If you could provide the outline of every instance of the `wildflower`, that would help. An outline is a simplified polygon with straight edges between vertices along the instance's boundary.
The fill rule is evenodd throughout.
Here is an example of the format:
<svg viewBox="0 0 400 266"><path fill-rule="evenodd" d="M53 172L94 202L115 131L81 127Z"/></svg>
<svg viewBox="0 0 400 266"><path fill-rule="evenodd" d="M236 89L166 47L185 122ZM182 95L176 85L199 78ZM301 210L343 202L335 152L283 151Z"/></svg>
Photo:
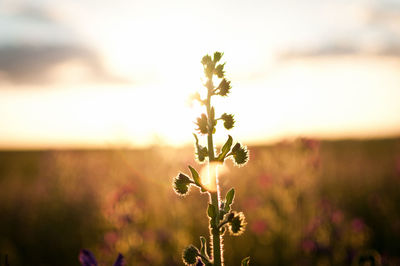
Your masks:
<svg viewBox="0 0 400 266"><path fill-rule="evenodd" d="M245 217L243 213L242 212L236 213L238 212L232 212L233 216L230 214L228 217L229 227L228 227L231 234L236 236L241 234L244 232L246 224L247 224L245 221Z"/></svg>
<svg viewBox="0 0 400 266"><path fill-rule="evenodd" d="M80 252L79 256L79 260L82 266L96 266L98 265L96 260L95 257L91 251L84 249L83 248ZM125 266L126 263L122 254L118 254L118 256L116 260L113 265L114 266Z"/></svg>

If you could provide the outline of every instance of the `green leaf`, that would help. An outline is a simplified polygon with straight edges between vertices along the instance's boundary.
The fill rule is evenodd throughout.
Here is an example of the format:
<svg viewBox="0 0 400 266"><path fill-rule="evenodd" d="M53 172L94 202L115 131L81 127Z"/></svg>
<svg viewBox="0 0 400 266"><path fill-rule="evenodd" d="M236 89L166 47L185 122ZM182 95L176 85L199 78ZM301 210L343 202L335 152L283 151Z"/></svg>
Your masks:
<svg viewBox="0 0 400 266"><path fill-rule="evenodd" d="M199 185L197 186L202 187L199 175L196 170L189 165L190 166L188 166L192 175L194 181L196 185Z"/></svg>
<svg viewBox="0 0 400 266"><path fill-rule="evenodd" d="M193 133L193 134L195 138L196 152L197 158L200 163L203 162L204 162L205 158L208 156L208 152L207 148L200 145L199 142L197 135Z"/></svg>
<svg viewBox="0 0 400 266"><path fill-rule="evenodd" d="M227 214L230 210L230 206L232 205L234 199L235 191L233 187L232 189L230 189L227 193L225 199L225 203L224 210Z"/></svg>
<svg viewBox="0 0 400 266"><path fill-rule="evenodd" d="M214 220L216 216L216 211L214 205L210 204L209 203L207 211L208 215L211 219L212 220Z"/></svg>
<svg viewBox="0 0 400 266"><path fill-rule="evenodd" d="M224 145L223 146L221 150L221 153L218 155L217 160L223 162L225 158L225 157L230 150L232 145L233 141L232 137L229 135L228 134L228 139Z"/></svg>
<svg viewBox="0 0 400 266"><path fill-rule="evenodd" d="M241 266L249 266L250 264L249 265L250 261L250 257L248 257L244 258L241 262Z"/></svg>
<svg viewBox="0 0 400 266"><path fill-rule="evenodd" d="M201 255L202 255L207 258L209 258L208 254L207 253L207 246L205 237L201 236L200 235L201 247L201 251L200 249Z"/></svg>

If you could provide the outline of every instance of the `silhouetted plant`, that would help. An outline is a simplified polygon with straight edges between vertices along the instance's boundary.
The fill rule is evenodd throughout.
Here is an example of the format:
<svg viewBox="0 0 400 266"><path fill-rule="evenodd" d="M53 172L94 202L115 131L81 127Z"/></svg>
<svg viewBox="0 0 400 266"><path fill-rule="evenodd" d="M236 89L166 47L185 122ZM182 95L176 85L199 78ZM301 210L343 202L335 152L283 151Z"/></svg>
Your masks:
<svg viewBox="0 0 400 266"><path fill-rule="evenodd" d="M219 154L215 156L215 148L213 142L213 135L216 130L216 125L219 120L223 121L224 128L229 129L233 128L235 122L232 114L223 113L218 119L215 115L215 109L211 104L211 100L212 96L227 96L231 89L231 82L225 78L224 64L219 63L223 54L219 52L215 52L213 58L209 55L204 56L201 62L204 68L204 73L206 77L206 81L204 85L207 90L207 98L203 100L198 92L193 98L206 108L206 113L201 114L196 123L198 132L203 135L207 135L208 144L207 147L200 145L198 137L194 134L195 142L196 158L199 163L208 163L209 177L200 176L194 168L189 166L191 177L182 173L175 177L173 183L173 188L177 194L183 196L187 195L192 185L198 187L202 193L208 193L210 201L208 205L207 214L209 218L210 241L212 245L212 254L208 255L205 237L201 236L200 239L201 245L199 249L193 245L189 245L183 252L182 258L185 264L191 265L198 264L213 265L218 266L223 265L223 253L222 238L227 229L231 235L239 235L244 232L246 224L244 213L232 211L231 207L234 201L235 192L234 188L230 189L226 195L225 200L220 200L220 191L218 183L217 168L219 164L223 164L226 159L231 158L238 167L242 166L246 164L249 158L248 151L246 147L239 143L233 144L233 138L229 135ZM242 265L249 265L249 257L242 260ZM213 82L219 79L219 86L215 86ZM218 79L213 79L215 75Z"/></svg>

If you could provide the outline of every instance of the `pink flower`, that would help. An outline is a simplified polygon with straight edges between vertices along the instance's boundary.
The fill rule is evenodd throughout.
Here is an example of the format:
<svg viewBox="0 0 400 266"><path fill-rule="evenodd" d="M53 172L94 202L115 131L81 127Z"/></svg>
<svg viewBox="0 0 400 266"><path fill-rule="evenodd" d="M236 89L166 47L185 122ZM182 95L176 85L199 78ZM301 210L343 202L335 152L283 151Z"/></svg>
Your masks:
<svg viewBox="0 0 400 266"><path fill-rule="evenodd" d="M309 239L305 239L307 240L303 240L301 245L303 250L308 253L309 253L315 250L316 246L315 242Z"/></svg>
<svg viewBox="0 0 400 266"><path fill-rule="evenodd" d="M118 239L118 237L117 233L113 232L109 232L105 234L104 237L105 242L109 245L112 245L116 243Z"/></svg>
<svg viewBox="0 0 400 266"><path fill-rule="evenodd" d="M354 218L356 219L353 219L351 223L352 229L356 232L360 232L365 228L365 224L363 220L359 218Z"/></svg>
<svg viewBox="0 0 400 266"><path fill-rule="evenodd" d="M332 223L336 224L336 225L340 224L343 220L344 216L342 211L338 210L337 210L332 213L331 218Z"/></svg>
<svg viewBox="0 0 400 266"><path fill-rule="evenodd" d="M260 234L264 233L267 229L267 223L263 220L258 220L254 222L251 225L251 230L255 233Z"/></svg>
<svg viewBox="0 0 400 266"><path fill-rule="evenodd" d="M270 186L272 182L272 179L270 175L266 174L261 174L263 175L259 176L259 180L258 178L259 183L262 188L266 188Z"/></svg>

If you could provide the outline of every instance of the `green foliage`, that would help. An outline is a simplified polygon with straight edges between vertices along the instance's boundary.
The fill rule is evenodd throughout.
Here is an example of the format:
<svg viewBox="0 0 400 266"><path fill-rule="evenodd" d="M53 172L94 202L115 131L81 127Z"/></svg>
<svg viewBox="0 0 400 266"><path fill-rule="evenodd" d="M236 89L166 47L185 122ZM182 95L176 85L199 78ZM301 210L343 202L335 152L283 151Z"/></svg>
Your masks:
<svg viewBox="0 0 400 266"><path fill-rule="evenodd" d="M249 266L250 264L249 265L250 261L250 257L248 257L244 258L241 262L241 266Z"/></svg>
<svg viewBox="0 0 400 266"><path fill-rule="evenodd" d="M224 161L226 156L230 150L232 145L233 140L231 136L229 135L228 134L228 139L224 145L223 146L221 150L221 152L218 156L216 160L223 162Z"/></svg>
<svg viewBox="0 0 400 266"><path fill-rule="evenodd" d="M225 199L225 204L224 209L225 213L228 213L230 210L230 208L233 202L234 198L235 192L234 188L233 188L227 192Z"/></svg>
<svg viewBox="0 0 400 266"><path fill-rule="evenodd" d="M208 206L207 213L211 220L214 221L216 217L217 213L215 209L215 206L211 204L208 204Z"/></svg>
<svg viewBox="0 0 400 266"><path fill-rule="evenodd" d="M198 173L193 167L189 166L188 166L190 170L191 174L195 184L199 187L202 188L202 186L199 174Z"/></svg>
<svg viewBox="0 0 400 266"><path fill-rule="evenodd" d="M198 161L200 162L204 162L206 157L208 156L208 151L206 147L199 145L199 141L197 135L193 133L193 134L195 138L196 153Z"/></svg>
<svg viewBox="0 0 400 266"><path fill-rule="evenodd" d="M200 236L201 247L200 252L202 256L203 257L207 259L208 260L210 260L207 252L207 247L206 238L202 236Z"/></svg>

